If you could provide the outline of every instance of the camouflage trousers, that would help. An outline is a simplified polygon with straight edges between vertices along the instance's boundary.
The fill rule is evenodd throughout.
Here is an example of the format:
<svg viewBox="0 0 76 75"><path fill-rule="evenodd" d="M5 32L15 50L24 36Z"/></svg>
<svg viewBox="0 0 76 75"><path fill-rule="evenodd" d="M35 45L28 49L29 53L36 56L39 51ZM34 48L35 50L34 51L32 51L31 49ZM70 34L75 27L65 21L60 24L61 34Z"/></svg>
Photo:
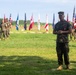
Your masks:
<svg viewBox="0 0 76 75"><path fill-rule="evenodd" d="M58 63L59 65L63 65L63 57L64 55L64 59L65 65L69 65L69 57L68 52L69 54L69 48L68 43L61 43L57 42L56 45L56 50L58 59Z"/></svg>
<svg viewBox="0 0 76 75"><path fill-rule="evenodd" d="M6 32L6 36L9 37L10 33L9 34L9 29L7 29Z"/></svg>
<svg viewBox="0 0 76 75"><path fill-rule="evenodd" d="M3 38L6 38L6 31L2 31L3 35Z"/></svg>
<svg viewBox="0 0 76 75"><path fill-rule="evenodd" d="M0 30L0 40L2 37L2 32Z"/></svg>
<svg viewBox="0 0 76 75"><path fill-rule="evenodd" d="M0 39L2 35L2 31L0 27Z"/></svg>

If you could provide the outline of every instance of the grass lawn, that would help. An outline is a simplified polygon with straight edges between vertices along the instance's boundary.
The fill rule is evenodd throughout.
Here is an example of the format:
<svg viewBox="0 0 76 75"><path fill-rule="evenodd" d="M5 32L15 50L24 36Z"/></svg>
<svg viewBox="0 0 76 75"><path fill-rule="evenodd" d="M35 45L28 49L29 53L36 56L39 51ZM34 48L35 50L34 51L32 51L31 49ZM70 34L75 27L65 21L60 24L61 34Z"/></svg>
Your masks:
<svg viewBox="0 0 76 75"><path fill-rule="evenodd" d="M31 33L33 34L29 33L11 33L10 37L9 38L5 40L1 40L0 43L0 75L76 75L76 48L75 50L76 46L76 41L71 41L69 42L70 50L69 57L70 55L70 65L72 69L73 70L67 70L63 69L62 71L55 71L51 70L58 67L57 61L57 57L55 47L56 46L55 42L56 36L50 33L46 34L47 33L40 33L42 34L38 33L37 34L35 33L36 34ZM65 67L64 64L63 67Z"/></svg>

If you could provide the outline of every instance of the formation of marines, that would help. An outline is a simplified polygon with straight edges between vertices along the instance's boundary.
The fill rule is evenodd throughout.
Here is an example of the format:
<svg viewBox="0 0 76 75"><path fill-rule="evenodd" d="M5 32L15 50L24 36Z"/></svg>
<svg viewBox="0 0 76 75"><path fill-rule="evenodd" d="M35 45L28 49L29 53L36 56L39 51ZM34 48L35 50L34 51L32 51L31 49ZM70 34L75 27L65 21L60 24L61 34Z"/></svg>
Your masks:
<svg viewBox="0 0 76 75"><path fill-rule="evenodd" d="M1 23L0 24L0 40L8 38L10 34L11 23L8 19L7 17L6 19L2 19Z"/></svg>

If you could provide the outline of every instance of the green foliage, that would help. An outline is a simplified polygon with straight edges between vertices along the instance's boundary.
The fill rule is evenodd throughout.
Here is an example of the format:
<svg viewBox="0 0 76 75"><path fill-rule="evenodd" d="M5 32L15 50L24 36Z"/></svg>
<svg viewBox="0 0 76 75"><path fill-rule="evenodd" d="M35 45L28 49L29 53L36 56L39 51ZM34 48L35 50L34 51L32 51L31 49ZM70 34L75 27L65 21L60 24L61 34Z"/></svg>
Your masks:
<svg viewBox="0 0 76 75"><path fill-rule="evenodd" d="M19 20L19 25L24 25L24 20ZM16 21L13 20L12 25L16 25ZM27 22L27 25L30 25L30 20L25 21ZM39 24L37 23L39 22L34 22L35 25ZM46 24L41 22L41 25L45 25ZM0 24L2 20L2 19L1 17L0 20ZM48 24L51 25L51 23Z"/></svg>
<svg viewBox="0 0 76 75"><path fill-rule="evenodd" d="M19 25L24 25L24 20L19 20ZM16 21L13 21L12 24L15 25L16 25ZM30 24L30 21L28 19L27 24Z"/></svg>
<svg viewBox="0 0 76 75"><path fill-rule="evenodd" d="M19 20L19 25L24 25L24 20ZM27 25L30 25L30 20L27 20ZM12 24L15 25L16 25L16 21L13 21ZM45 25L46 24L41 22L41 25ZM35 22L33 23L36 25L39 23ZM51 23L48 24L51 25Z"/></svg>
<svg viewBox="0 0 76 75"><path fill-rule="evenodd" d="M9 38L5 40L1 40L0 43L0 75L76 75L76 53L75 55L76 51L75 49L76 45L76 42L70 41L69 47L70 45L70 51L69 56L70 54L70 60L71 64L70 65L72 68L72 70L67 70L63 69L62 71L55 71L51 69L56 69L58 67L57 60L56 49L55 51L56 44L55 46L56 40L55 41L56 37L56 36L52 34L48 33L50 34L43 33L45 34L41 33L42 34L37 33L33 34L34 33L30 34L32 33L11 33L11 34ZM63 67L65 67L64 64Z"/></svg>

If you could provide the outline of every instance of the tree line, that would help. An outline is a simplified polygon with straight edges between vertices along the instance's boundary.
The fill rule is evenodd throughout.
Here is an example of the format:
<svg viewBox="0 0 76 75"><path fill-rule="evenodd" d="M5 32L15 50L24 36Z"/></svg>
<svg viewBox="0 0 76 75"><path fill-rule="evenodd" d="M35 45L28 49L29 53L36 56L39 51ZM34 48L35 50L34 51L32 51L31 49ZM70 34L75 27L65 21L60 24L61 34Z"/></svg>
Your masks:
<svg viewBox="0 0 76 75"><path fill-rule="evenodd" d="M19 25L24 25L24 20L19 20ZM16 21L13 20L12 23L13 26L16 25ZM27 20L27 25L30 25L30 20ZM35 25L38 25L38 22L34 22ZM44 25L46 24L42 22L39 24ZM0 23L1 25L2 18L0 18ZM51 23L48 24L51 25Z"/></svg>

